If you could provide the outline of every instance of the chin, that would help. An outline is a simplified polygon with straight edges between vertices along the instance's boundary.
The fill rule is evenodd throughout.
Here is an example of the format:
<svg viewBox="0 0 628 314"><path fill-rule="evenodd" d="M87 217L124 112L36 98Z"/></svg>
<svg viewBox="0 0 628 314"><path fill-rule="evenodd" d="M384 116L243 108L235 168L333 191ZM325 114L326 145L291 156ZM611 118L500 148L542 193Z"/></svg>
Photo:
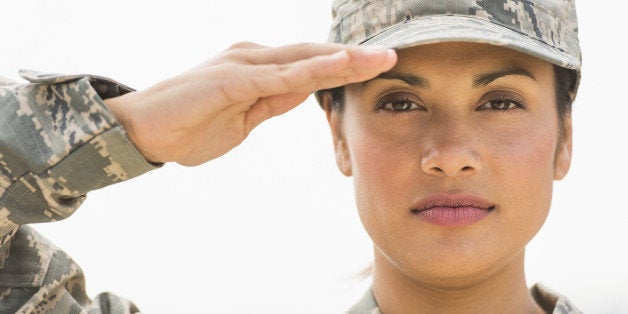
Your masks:
<svg viewBox="0 0 628 314"><path fill-rule="evenodd" d="M500 272L518 269L518 271L523 271L523 265L524 249L508 253L499 250L482 248L482 244L487 245L489 243L477 243L471 244L467 243L460 248L453 245L443 247L414 249L410 248L394 253L387 254L377 247L375 249L375 274L396 273L407 280L411 280L418 285L440 289L465 289L476 285Z"/></svg>
<svg viewBox="0 0 628 314"><path fill-rule="evenodd" d="M500 270L504 268L505 265L484 263L478 264L470 264L463 266L458 263L454 265L437 265L437 267L425 267L410 269L408 273L415 282L431 287L451 290L466 289L477 285L481 282L491 277Z"/></svg>

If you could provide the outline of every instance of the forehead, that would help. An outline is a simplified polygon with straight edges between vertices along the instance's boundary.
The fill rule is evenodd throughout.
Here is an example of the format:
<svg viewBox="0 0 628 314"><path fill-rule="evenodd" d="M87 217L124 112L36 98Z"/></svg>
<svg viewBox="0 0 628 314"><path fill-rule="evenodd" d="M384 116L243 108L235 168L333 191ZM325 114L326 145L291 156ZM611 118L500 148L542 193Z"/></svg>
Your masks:
<svg viewBox="0 0 628 314"><path fill-rule="evenodd" d="M496 86L488 83L496 82L500 85L506 84L512 88L532 84L537 85L538 92L553 91L555 86L553 67L551 63L523 53L504 47L479 43L453 42L417 46L398 50L398 62L391 70L365 82L347 85L348 94L364 92L372 88L379 89L391 84L398 86L399 83L418 88L449 93L475 90L484 86Z"/></svg>
<svg viewBox="0 0 628 314"><path fill-rule="evenodd" d="M397 52L398 56L398 62L394 68L408 67L413 68L420 68L439 67L452 68L456 67L461 69L476 70L511 66L515 66L532 70L537 68L550 67L550 63L537 58L515 50L495 45L478 43L458 42L450 42L448 43L442 43L423 45L402 49Z"/></svg>

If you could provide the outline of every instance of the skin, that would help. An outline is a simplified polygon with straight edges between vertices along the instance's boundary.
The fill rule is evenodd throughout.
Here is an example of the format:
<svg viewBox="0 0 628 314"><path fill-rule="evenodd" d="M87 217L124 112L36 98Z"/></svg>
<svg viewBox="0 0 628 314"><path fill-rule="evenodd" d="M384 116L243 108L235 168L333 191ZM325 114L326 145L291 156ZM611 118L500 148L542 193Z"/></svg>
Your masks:
<svg viewBox="0 0 628 314"><path fill-rule="evenodd" d="M560 134L556 105L552 64L512 50L486 44L466 43L441 43L398 50L398 62L388 74L366 82L346 86L345 105L342 112L331 109L331 97L323 94L323 102L333 135L338 166L344 175L353 176L358 210L363 223L374 244L373 292L383 313L526 313L543 312L529 294L524 277L524 253L526 245L544 223L550 206L553 181L565 177L571 161L571 120L566 116L562 138ZM419 200L438 193L478 195L496 206L484 219L469 226L445 228L418 219L410 211ZM422 78L423 87L415 81L398 79L400 74L409 77Z"/></svg>
<svg viewBox="0 0 628 314"><path fill-rule="evenodd" d="M157 84L145 90L130 93L104 101L127 132L130 139L144 156L151 162L176 162L182 165L192 166L201 164L224 154L242 142L255 127L265 120L288 111L304 101L312 91L334 87L369 79L391 68L396 61L396 53L391 50L372 48L351 47L335 44L299 44L273 48L245 42L236 44L214 58L186 72Z"/></svg>

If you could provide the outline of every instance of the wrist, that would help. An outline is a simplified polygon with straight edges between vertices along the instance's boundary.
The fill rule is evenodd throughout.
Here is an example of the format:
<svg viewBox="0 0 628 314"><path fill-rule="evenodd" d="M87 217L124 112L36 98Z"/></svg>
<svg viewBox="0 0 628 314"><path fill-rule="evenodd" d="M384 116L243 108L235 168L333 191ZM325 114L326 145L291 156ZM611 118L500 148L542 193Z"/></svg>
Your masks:
<svg viewBox="0 0 628 314"><path fill-rule="evenodd" d="M119 123L124 129L127 136L130 140L143 156L146 160L152 163L161 163L162 161L158 160L154 155L147 151L138 136L137 129L135 125L135 119L133 119L133 114L130 112L132 107L136 104L135 98L138 92L131 92L121 96L105 99L104 102Z"/></svg>

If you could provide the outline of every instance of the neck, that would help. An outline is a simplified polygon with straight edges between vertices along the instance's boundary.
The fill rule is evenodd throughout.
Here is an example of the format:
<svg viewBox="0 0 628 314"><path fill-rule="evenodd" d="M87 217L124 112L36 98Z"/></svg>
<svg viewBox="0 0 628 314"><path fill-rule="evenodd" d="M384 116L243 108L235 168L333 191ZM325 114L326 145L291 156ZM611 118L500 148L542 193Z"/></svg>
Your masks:
<svg viewBox="0 0 628 314"><path fill-rule="evenodd" d="M374 268L373 292L380 308L384 314L405 313L539 313L543 312L533 299L526 284L523 265L524 255L523 251L509 263L496 272L486 276L472 279L432 280L421 281L410 277L403 273L376 249Z"/></svg>

